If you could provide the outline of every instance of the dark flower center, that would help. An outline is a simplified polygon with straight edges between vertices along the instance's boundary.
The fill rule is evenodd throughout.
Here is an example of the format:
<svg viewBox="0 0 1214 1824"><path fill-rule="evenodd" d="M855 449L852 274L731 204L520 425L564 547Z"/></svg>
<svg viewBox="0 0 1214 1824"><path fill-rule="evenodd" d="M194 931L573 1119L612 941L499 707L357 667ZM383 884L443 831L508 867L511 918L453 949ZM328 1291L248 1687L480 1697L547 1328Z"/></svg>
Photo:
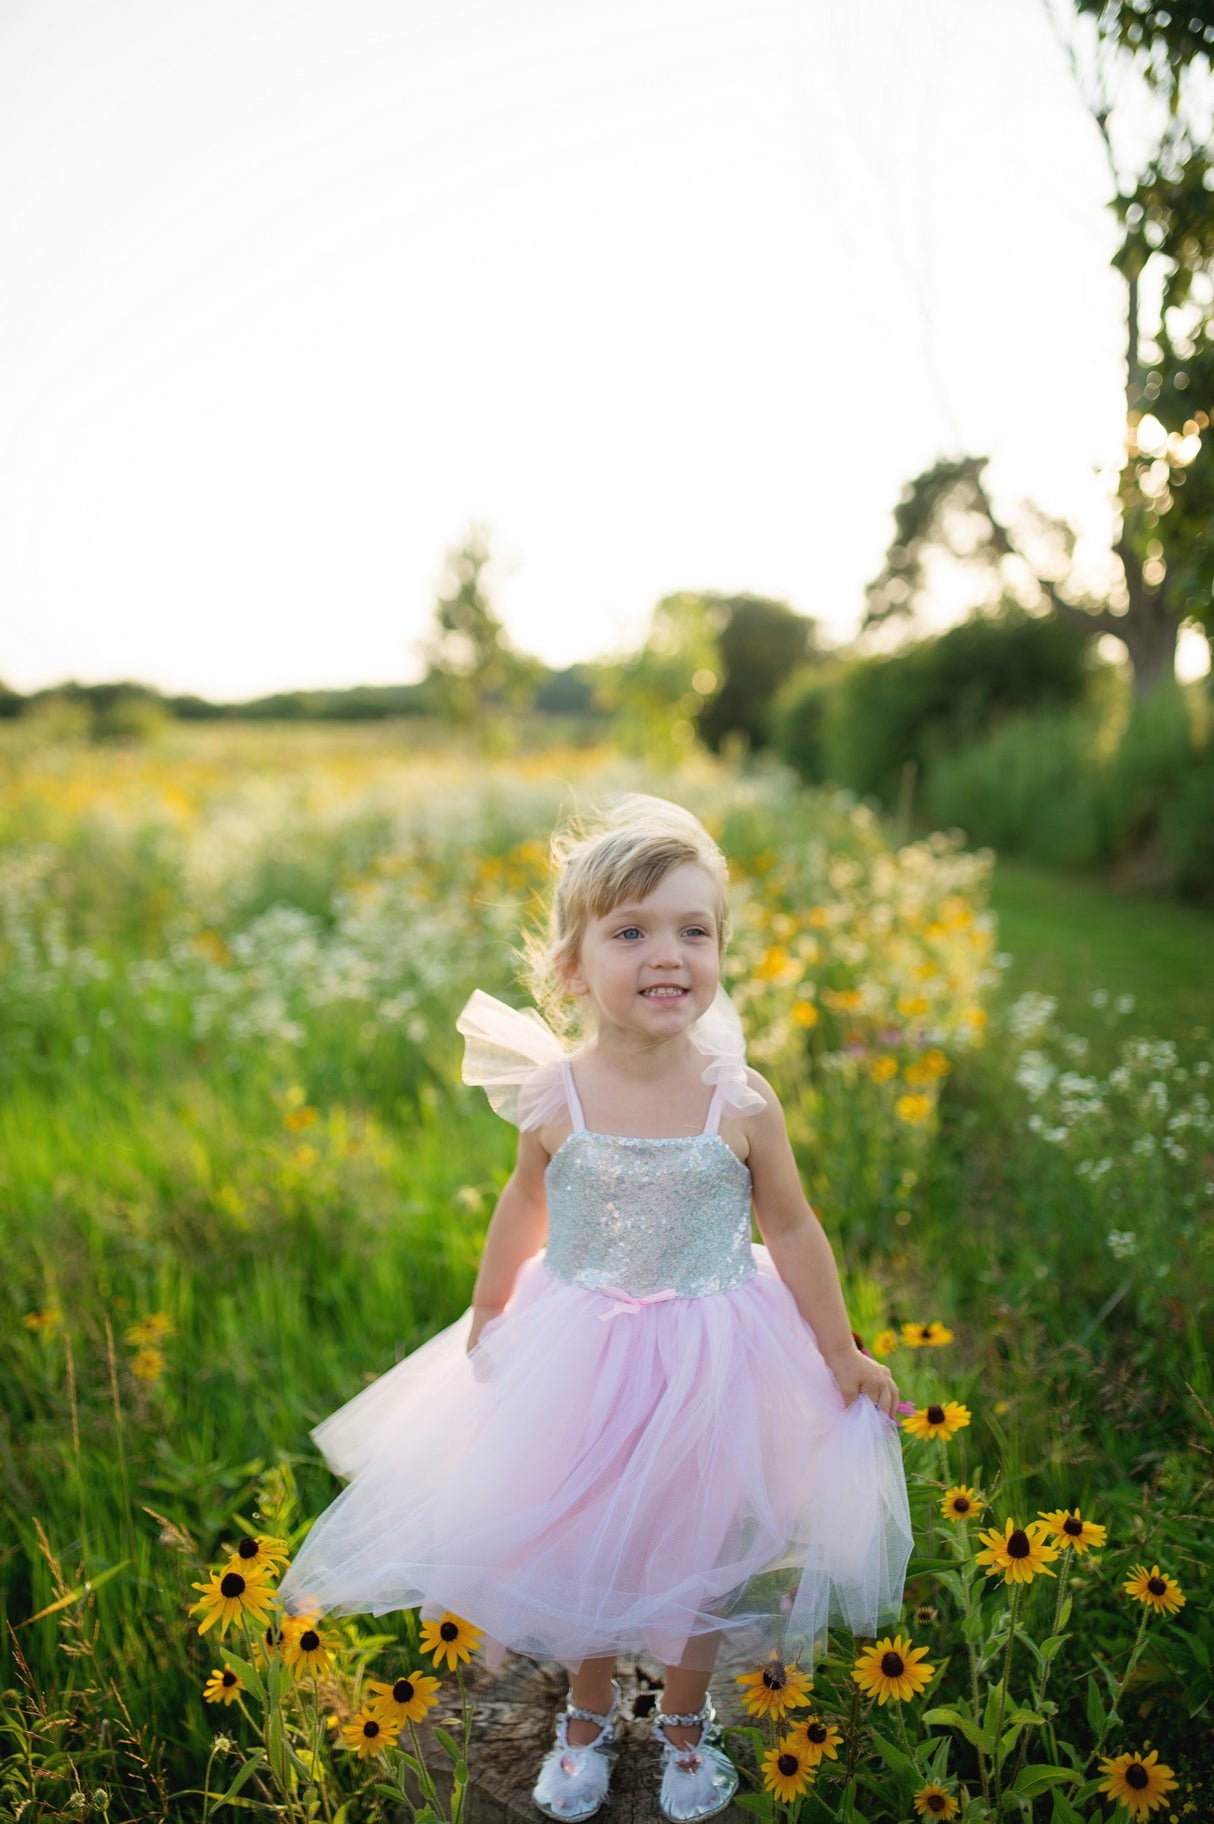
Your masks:
<svg viewBox="0 0 1214 1824"><path fill-rule="evenodd" d="M904 1662L901 1656L892 1650L884 1654L881 1663L881 1671L887 1678L894 1679L901 1677L905 1670Z"/></svg>
<svg viewBox="0 0 1214 1824"><path fill-rule="evenodd" d="M1167 1583L1160 1577L1150 1577L1147 1581L1147 1588L1150 1594L1157 1597L1165 1596L1167 1592Z"/></svg>
<svg viewBox="0 0 1214 1824"><path fill-rule="evenodd" d="M1021 1559L1028 1557L1031 1552L1031 1542L1026 1532L1022 1529L1017 1528L1009 1535L1006 1545L1007 1552L1010 1557Z"/></svg>
<svg viewBox="0 0 1214 1824"><path fill-rule="evenodd" d="M1124 1777L1127 1785L1139 1790L1145 1788L1149 1783L1149 1775L1147 1770L1141 1763L1131 1762L1126 1767Z"/></svg>
<svg viewBox="0 0 1214 1824"><path fill-rule="evenodd" d="M365 1738L371 1739L375 1738L380 1732L380 1724L372 1718L364 1719L362 1732Z"/></svg>
<svg viewBox="0 0 1214 1824"><path fill-rule="evenodd" d="M953 1501L953 1512L960 1514L964 1514L969 1512L971 1508L970 1500L964 1496L956 1496Z"/></svg>
<svg viewBox="0 0 1214 1824"><path fill-rule="evenodd" d="M920 1337L925 1340L930 1340L932 1333L931 1325L923 1325L920 1329Z"/></svg>
<svg viewBox="0 0 1214 1824"><path fill-rule="evenodd" d="M221 1683L225 1688L229 1688L237 1683L237 1675L229 1668L225 1668L221 1676Z"/></svg>
<svg viewBox="0 0 1214 1824"><path fill-rule="evenodd" d="M943 1406L939 1404L931 1404L927 1409L927 1419L931 1425L941 1425L945 1423L945 1412Z"/></svg>
<svg viewBox="0 0 1214 1824"><path fill-rule="evenodd" d="M457 1639L459 1631L458 1626L454 1623L449 1621L441 1624L439 1631L441 1638L445 1641L452 1641Z"/></svg>
<svg viewBox="0 0 1214 1824"><path fill-rule="evenodd" d="M414 1686L409 1679L403 1677L394 1682L392 1692L393 1698L397 1703L406 1704L414 1698Z"/></svg>
<svg viewBox="0 0 1214 1824"><path fill-rule="evenodd" d="M315 1652L320 1644L320 1637L316 1631L309 1629L301 1635L299 1644L302 1652L309 1653Z"/></svg>
<svg viewBox="0 0 1214 1824"><path fill-rule="evenodd" d="M784 1689L787 1683L786 1673L781 1665L774 1664L765 1668L763 1674L763 1683L768 1690L779 1691Z"/></svg>
<svg viewBox="0 0 1214 1824"><path fill-rule="evenodd" d="M1075 1516L1068 1516L1063 1524L1063 1531L1069 1535L1075 1537L1080 1536L1083 1531L1083 1523L1081 1519Z"/></svg>
<svg viewBox="0 0 1214 1824"><path fill-rule="evenodd" d="M937 1813L943 1813L946 1807L946 1796L938 1791L926 1795L926 1806L929 1811Z"/></svg>
<svg viewBox="0 0 1214 1824"><path fill-rule="evenodd" d="M241 1540L237 1548L238 1555L244 1559L254 1558L258 1555L259 1547L255 1538L245 1536Z"/></svg>
<svg viewBox="0 0 1214 1824"><path fill-rule="evenodd" d="M230 1571L223 1576L220 1585L220 1591L223 1597L230 1600L238 1597L246 1590L246 1581L239 1573Z"/></svg>
<svg viewBox="0 0 1214 1824"><path fill-rule="evenodd" d="M806 1725L805 1732L808 1740L817 1744L821 1744L827 1740L828 1732L826 1726L819 1722L813 1722Z"/></svg>
<svg viewBox="0 0 1214 1824"><path fill-rule="evenodd" d="M780 1755L777 1764L780 1773L786 1778L791 1778L799 1771L799 1764L796 1756L787 1753Z"/></svg>

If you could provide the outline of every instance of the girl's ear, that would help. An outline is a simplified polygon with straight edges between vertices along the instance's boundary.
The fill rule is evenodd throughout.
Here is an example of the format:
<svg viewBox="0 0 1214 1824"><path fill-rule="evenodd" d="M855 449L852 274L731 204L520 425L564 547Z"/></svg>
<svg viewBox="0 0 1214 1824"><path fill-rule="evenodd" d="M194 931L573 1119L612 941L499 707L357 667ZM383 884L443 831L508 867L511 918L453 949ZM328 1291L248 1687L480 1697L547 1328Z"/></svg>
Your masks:
<svg viewBox="0 0 1214 1824"><path fill-rule="evenodd" d="M579 958L563 956L555 962L555 971L559 985L565 993L575 996L581 996L587 993L587 985L579 970Z"/></svg>

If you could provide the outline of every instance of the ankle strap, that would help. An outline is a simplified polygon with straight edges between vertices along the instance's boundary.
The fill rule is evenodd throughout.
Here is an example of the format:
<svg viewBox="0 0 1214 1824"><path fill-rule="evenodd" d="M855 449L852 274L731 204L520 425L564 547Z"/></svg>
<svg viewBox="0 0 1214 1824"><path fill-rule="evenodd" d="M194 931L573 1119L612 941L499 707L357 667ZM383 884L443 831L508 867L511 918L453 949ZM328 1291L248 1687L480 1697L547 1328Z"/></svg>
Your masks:
<svg viewBox="0 0 1214 1824"><path fill-rule="evenodd" d="M574 1705L569 1697L566 1701L564 1713L568 1719L592 1722L598 1725L600 1729L604 1728L619 1708L622 1700L618 1684L613 1679L612 1684L613 1701L608 1713L597 1713L585 1708Z"/></svg>
<svg viewBox="0 0 1214 1824"><path fill-rule="evenodd" d="M711 1696L707 1695L701 1709L694 1713L677 1714L664 1712L660 1703L654 1714L653 1721L657 1726L662 1727L670 1725L688 1727L698 1724L705 1726L711 1723L716 1716Z"/></svg>

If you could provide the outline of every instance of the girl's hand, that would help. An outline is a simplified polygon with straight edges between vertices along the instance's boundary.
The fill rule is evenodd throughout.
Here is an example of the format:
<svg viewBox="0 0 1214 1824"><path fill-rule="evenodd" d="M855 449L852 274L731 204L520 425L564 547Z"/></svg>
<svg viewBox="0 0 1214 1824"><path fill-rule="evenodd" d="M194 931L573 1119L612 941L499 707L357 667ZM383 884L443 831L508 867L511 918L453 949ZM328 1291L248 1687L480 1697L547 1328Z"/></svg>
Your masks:
<svg viewBox="0 0 1214 1824"><path fill-rule="evenodd" d="M473 1305L472 1310L472 1320L465 1351L470 1354L475 1348L486 1325L500 1314L498 1310L485 1306Z"/></svg>
<svg viewBox="0 0 1214 1824"><path fill-rule="evenodd" d="M895 1414L899 1396L897 1385L890 1371L880 1363L863 1353L852 1344L849 1351L843 1351L836 1358L826 1358L848 1406L860 1395L870 1398L881 1412L891 1417Z"/></svg>

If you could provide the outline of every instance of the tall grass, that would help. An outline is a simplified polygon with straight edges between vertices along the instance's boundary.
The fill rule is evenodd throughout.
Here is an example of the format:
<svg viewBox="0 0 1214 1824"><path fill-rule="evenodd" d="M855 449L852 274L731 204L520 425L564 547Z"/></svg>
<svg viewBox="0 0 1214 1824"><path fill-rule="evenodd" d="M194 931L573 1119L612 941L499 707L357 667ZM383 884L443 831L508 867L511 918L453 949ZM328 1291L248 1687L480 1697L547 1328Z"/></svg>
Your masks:
<svg viewBox="0 0 1214 1824"><path fill-rule="evenodd" d="M1012 717L970 746L934 754L924 784L922 813L939 826L963 828L972 840L1052 866L1076 869L1119 868L1127 878L1214 903L1214 747L1209 738L1204 702L1197 693L1166 684L1111 723L1107 706L1044 711Z"/></svg>

